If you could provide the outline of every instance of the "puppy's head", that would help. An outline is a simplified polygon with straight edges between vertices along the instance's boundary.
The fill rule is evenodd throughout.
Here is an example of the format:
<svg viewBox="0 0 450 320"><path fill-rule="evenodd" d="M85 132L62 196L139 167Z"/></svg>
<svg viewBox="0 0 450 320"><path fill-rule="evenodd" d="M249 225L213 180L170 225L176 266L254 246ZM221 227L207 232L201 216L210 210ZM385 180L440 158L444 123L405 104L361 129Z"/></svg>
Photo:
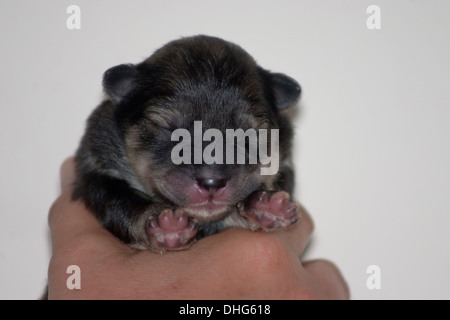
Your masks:
<svg viewBox="0 0 450 320"><path fill-rule="evenodd" d="M117 118L126 147L128 160L138 179L143 191L150 195L158 195L197 218L206 221L220 219L233 206L252 192L260 188L270 189L277 177L277 173L263 175L261 169L268 166L268 161L261 161L264 149L270 158L282 165L289 155L292 131L286 111L296 102L300 94L300 86L292 79L282 74L271 73L259 67L250 55L238 46L220 39L204 36L196 36L171 42L157 51L145 61L137 65L121 65L105 71L104 80L105 91L115 106Z"/></svg>

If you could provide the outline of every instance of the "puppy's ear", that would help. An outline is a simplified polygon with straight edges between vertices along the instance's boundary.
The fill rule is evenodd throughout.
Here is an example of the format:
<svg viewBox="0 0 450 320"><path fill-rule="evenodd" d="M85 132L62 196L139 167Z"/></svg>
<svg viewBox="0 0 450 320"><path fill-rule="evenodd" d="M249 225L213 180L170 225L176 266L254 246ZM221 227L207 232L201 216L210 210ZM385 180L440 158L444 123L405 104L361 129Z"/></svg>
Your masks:
<svg viewBox="0 0 450 320"><path fill-rule="evenodd" d="M115 104L119 104L127 94L131 92L136 85L135 80L138 72L135 66L130 64L123 64L111 68L107 70L104 74L103 79L103 86L106 93L111 99Z"/></svg>
<svg viewBox="0 0 450 320"><path fill-rule="evenodd" d="M281 111L286 109L293 105L300 97L301 93L301 88L297 81L291 78L286 75L279 73L271 73L272 81L272 86L276 104L278 110Z"/></svg>

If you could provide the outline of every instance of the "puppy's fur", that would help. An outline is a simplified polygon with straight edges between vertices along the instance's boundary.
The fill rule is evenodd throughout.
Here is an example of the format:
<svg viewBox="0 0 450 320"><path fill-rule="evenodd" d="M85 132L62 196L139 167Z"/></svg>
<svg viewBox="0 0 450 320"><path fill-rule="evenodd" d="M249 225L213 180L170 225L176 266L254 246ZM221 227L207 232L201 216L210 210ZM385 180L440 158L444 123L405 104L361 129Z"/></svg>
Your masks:
<svg viewBox="0 0 450 320"><path fill-rule="evenodd" d="M286 75L270 72L258 66L252 57L238 46L220 39L206 36L195 36L170 42L141 63L116 66L105 72L103 82L106 98L94 111L88 120L87 128L76 155L77 178L73 199L82 199L108 230L126 243L142 248L150 248L157 251L174 250L187 247L196 239L213 234L227 227L235 226L255 230L259 228L269 230L291 225L297 221L298 211L291 197L294 178L290 159L292 135L291 112L300 95L300 87L296 81ZM193 133L194 121L202 121L203 129L215 128L224 133L226 129L279 129L279 172L275 175L263 177L260 173L261 164L185 164L175 165L171 159L171 152L177 141L171 141L171 134L175 129L184 128Z"/></svg>

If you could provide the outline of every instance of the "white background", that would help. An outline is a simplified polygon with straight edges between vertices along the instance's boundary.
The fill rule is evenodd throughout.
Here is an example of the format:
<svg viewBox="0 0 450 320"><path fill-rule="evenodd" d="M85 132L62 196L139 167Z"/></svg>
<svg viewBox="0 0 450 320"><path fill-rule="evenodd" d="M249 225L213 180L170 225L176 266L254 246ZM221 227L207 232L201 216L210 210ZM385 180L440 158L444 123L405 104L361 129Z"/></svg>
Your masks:
<svg viewBox="0 0 450 320"><path fill-rule="evenodd" d="M297 126L295 162L298 174L297 197L311 213L317 227L306 258L328 258L338 265L349 283L353 299L450 299L450 142L450 2L435 0L366 1L362 0L296 1L80 1L24 1L0 0L0 7L0 169L0 299L37 299L45 286L50 250L46 218L49 207L58 194L58 174L60 163L75 150L84 128L85 119L102 98L101 77L106 68L122 63L138 63L169 40L200 33L218 36L242 45L265 68L290 75L302 84L304 94ZM372 3L381 7L381 31L366 28L367 8ZM81 7L81 30L68 30L66 9L72 3ZM381 290L368 290L366 268L377 264L381 269Z"/></svg>

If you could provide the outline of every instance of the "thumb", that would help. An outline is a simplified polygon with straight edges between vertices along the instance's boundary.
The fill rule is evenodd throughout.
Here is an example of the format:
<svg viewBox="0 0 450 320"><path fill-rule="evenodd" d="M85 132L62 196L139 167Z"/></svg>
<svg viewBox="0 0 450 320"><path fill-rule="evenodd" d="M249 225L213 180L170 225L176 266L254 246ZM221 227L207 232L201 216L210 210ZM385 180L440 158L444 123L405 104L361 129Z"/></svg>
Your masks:
<svg viewBox="0 0 450 320"><path fill-rule="evenodd" d="M82 240L84 244L90 244L101 250L105 249L110 244L117 244L118 240L104 228L98 220L86 207L82 201L73 201L72 197L76 175L74 158L68 158L62 165L60 171L60 180L61 194L52 205L49 211L48 220L50 230L53 253L61 248L74 247Z"/></svg>
<svg viewBox="0 0 450 320"><path fill-rule="evenodd" d="M61 193L62 193L67 190L72 190L76 178L75 167L75 161L73 157L69 157L71 158L66 159L61 166L60 171L60 183Z"/></svg>

